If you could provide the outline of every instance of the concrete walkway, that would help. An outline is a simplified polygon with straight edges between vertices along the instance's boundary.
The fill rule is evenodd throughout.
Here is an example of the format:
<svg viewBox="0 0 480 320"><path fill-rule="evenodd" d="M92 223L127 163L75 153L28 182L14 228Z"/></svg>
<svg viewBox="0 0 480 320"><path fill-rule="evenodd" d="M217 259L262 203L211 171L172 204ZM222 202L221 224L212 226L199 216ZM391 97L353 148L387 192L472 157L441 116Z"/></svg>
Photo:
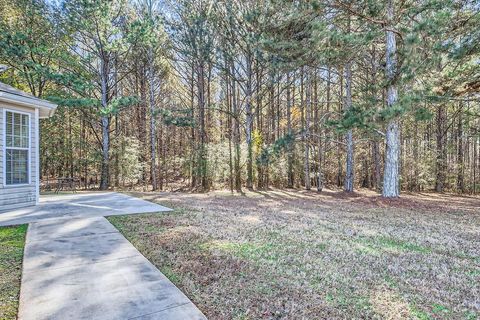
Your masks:
<svg viewBox="0 0 480 320"><path fill-rule="evenodd" d="M23 213L21 217L16 214L10 215L13 221L23 220L30 221L26 241L20 297L19 320L45 319L206 319L190 300L177 288L101 215L120 214L120 203L111 202L100 204L105 208L100 211L97 194L73 196L58 202L58 208L53 201L46 206L55 210L46 213L46 207L38 206L38 212L33 209L30 215ZM127 210L127 213L155 212L169 210L164 207L125 195L115 194L103 194L109 199L120 198L126 209L130 207L129 201L134 201L136 210ZM84 208L77 212L67 211L79 206ZM54 211L58 216L51 216ZM88 206L94 208L90 212ZM8 220L2 220L6 225Z"/></svg>
<svg viewBox="0 0 480 320"><path fill-rule="evenodd" d="M65 219L117 215L156 212L171 211L171 209L140 199L123 194L114 192L78 192L80 193L65 195L48 195L40 197L40 203L36 206L32 206L5 212L0 211L0 226L28 223L52 218L57 219Z"/></svg>

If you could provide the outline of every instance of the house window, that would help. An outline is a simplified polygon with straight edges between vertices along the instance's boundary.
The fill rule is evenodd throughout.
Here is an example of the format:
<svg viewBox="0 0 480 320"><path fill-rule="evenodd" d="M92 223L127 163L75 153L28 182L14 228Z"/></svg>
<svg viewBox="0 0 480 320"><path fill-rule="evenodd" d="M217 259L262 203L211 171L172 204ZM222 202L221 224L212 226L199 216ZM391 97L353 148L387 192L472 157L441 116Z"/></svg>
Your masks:
<svg viewBox="0 0 480 320"><path fill-rule="evenodd" d="M27 184L29 183L29 146L30 142L29 125L29 115L21 113L6 111L5 114L6 118L5 143L5 153L6 157L5 162L5 179L6 185Z"/></svg>

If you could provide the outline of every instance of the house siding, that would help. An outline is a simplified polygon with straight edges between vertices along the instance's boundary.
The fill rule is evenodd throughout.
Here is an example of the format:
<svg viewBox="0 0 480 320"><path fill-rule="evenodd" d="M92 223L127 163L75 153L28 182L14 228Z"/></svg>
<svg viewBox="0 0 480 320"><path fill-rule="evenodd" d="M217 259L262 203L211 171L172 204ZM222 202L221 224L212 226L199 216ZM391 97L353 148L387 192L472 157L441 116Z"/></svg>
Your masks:
<svg viewBox="0 0 480 320"><path fill-rule="evenodd" d="M17 106L12 104L1 103L0 106L0 211L12 209L20 207L35 205L38 199L37 186L38 167L37 130L38 121L37 116L38 112L35 112L36 109ZM8 186L4 185L5 179L4 175L5 171L4 165L5 161L4 146L5 140L4 132L5 128L4 117L5 109L13 111L17 111L27 113L30 115L30 157L29 161L30 179L30 183L26 185L12 186Z"/></svg>

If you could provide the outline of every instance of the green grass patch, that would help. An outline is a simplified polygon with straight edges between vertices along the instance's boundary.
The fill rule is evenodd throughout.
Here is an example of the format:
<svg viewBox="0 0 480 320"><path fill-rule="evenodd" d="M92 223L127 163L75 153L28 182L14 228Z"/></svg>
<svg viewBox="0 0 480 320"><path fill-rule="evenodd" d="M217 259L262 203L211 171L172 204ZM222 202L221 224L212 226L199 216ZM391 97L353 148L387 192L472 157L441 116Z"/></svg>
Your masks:
<svg viewBox="0 0 480 320"><path fill-rule="evenodd" d="M143 216L139 215L125 216L110 216L106 218L121 232L127 231L135 231L135 233L160 233L165 231L164 227L154 223L159 221L152 218L151 223L147 218L152 217L152 214ZM153 217L154 218L158 217Z"/></svg>
<svg viewBox="0 0 480 320"><path fill-rule="evenodd" d="M162 266L161 269L162 273L172 282L177 285L181 283L181 276L176 273L168 266Z"/></svg>
<svg viewBox="0 0 480 320"><path fill-rule="evenodd" d="M449 314L450 312L450 310L446 307L442 305L438 304L434 304L432 308L432 312L435 314Z"/></svg>
<svg viewBox="0 0 480 320"><path fill-rule="evenodd" d="M478 319L478 315L474 312L470 311L466 311L464 314L464 318L467 320L476 320Z"/></svg>
<svg viewBox="0 0 480 320"><path fill-rule="evenodd" d="M17 316L22 266L24 246L27 229L27 225L19 225L21 226L5 227L0 227L0 319L4 320L15 319Z"/></svg>
<svg viewBox="0 0 480 320"><path fill-rule="evenodd" d="M391 288L398 288L398 284L397 280L390 276L391 275L386 275L384 278L385 283Z"/></svg>
<svg viewBox="0 0 480 320"><path fill-rule="evenodd" d="M371 245L367 244L366 245L362 244L358 244L355 250L357 253L362 254L368 255L379 256L381 255L381 251L372 247Z"/></svg>
<svg viewBox="0 0 480 320"><path fill-rule="evenodd" d="M405 251L424 253L428 253L431 252L431 249L427 247L421 246L413 243L388 237L380 237L379 239L378 237L378 242L382 247L398 249Z"/></svg>
<svg viewBox="0 0 480 320"><path fill-rule="evenodd" d="M432 320L432 317L426 312L417 308L418 307L412 306L411 306L410 310L412 315L417 319L420 320Z"/></svg>
<svg viewBox="0 0 480 320"><path fill-rule="evenodd" d="M361 238L356 241L363 243L375 250L375 247L380 248L385 250L387 249L391 249L406 252L429 253L432 251L430 248L412 243L410 242L389 237L381 236L380 237L368 238Z"/></svg>
<svg viewBox="0 0 480 320"><path fill-rule="evenodd" d="M465 273L469 276L476 278L476 277L480 277L480 269L473 269L469 270Z"/></svg>

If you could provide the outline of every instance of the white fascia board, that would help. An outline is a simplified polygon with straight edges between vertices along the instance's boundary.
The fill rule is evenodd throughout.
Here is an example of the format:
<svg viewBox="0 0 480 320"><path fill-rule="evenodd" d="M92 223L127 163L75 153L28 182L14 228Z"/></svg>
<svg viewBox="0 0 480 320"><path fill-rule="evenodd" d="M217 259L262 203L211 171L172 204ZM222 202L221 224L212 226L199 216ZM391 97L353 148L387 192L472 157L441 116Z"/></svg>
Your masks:
<svg viewBox="0 0 480 320"><path fill-rule="evenodd" d="M0 101L6 102L23 106L31 107L32 108L39 109L39 114L40 118L47 118L53 115L57 107L57 105L42 99L35 99L13 94L6 92L0 91Z"/></svg>

